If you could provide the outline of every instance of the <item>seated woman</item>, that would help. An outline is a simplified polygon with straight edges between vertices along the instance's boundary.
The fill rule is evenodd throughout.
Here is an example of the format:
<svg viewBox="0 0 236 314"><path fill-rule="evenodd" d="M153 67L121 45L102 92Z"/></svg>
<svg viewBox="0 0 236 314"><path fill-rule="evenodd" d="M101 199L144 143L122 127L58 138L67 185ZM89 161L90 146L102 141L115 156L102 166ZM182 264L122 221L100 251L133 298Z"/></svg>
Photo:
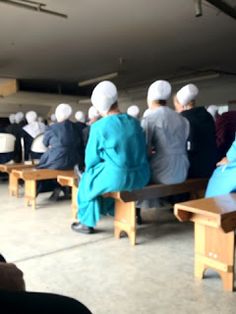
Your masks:
<svg viewBox="0 0 236 314"><path fill-rule="evenodd" d="M39 163L38 168L45 169L72 170L76 164L83 164L84 150L82 135L78 130L75 124L71 121L69 119L72 113L72 109L70 105L66 104L61 104L57 106L55 113L58 123L49 126L46 131L44 135L43 142L48 149L42 156ZM55 189L53 194L51 197L52 200L58 200L59 195L61 190L63 190L54 180L50 180L46 185L43 180L38 187L38 193L43 192L47 192L51 190Z"/></svg>
<svg viewBox="0 0 236 314"><path fill-rule="evenodd" d="M176 184L186 181L189 165L186 148L186 144L189 132L189 123L186 119L167 106L167 102L171 94L171 86L168 81L158 80L151 84L148 90L147 97L147 103L149 110L147 116L142 121L142 125L145 131L149 151L151 172L151 183L172 184ZM137 211L138 223L141 223L140 214L140 208L158 208L161 204L160 199L154 199L137 202Z"/></svg>
<svg viewBox="0 0 236 314"><path fill-rule="evenodd" d="M97 85L92 94L91 100L94 107L98 110L102 117L100 120L91 125L90 134L85 153L85 171L82 176L79 184L78 199L78 222L72 223L72 229L77 232L89 234L94 232L94 228L100 217L100 213L106 214L110 211L107 206L107 199L102 199L101 195L108 192L139 189L145 186L149 181L150 175L146 152L145 136L138 120L133 118L126 114L120 112L117 101L118 97L116 86L107 80Z"/></svg>
<svg viewBox="0 0 236 314"><path fill-rule="evenodd" d="M215 170L209 181L205 196L206 197L212 197L225 194L232 192L236 192L236 140L235 140L228 151L225 157L219 162L217 164L218 167Z"/></svg>
<svg viewBox="0 0 236 314"><path fill-rule="evenodd" d="M23 127L23 133L25 154L25 160L35 159L39 159L40 158L42 154L40 153L35 153L31 152L31 146L34 139L40 134L44 133L46 128L45 124L41 122L38 122L37 119L38 118L37 113L33 111L30 111L26 113L26 119L28 124Z"/></svg>

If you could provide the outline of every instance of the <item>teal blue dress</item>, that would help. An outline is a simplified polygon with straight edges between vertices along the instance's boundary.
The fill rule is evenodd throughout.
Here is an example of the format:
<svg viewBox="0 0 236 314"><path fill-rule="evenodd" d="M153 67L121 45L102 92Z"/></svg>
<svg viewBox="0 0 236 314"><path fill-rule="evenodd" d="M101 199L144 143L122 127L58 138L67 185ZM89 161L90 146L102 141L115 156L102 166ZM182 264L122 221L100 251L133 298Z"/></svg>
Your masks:
<svg viewBox="0 0 236 314"><path fill-rule="evenodd" d="M227 194L231 192L236 192L236 140L235 140L230 148L227 153L226 156L229 161L229 163L225 165L216 168L212 176L209 181L205 196L208 197L212 197L220 195Z"/></svg>
<svg viewBox="0 0 236 314"><path fill-rule="evenodd" d="M140 125L139 121L126 114L116 114L107 116L96 122L91 126L89 138L85 154L85 161L86 169L79 183L78 198L78 220L83 224L90 227L94 227L100 218L100 213L105 214L109 213L110 208L107 203L107 200L102 198L101 195L108 192L121 191L129 191L142 188L149 182L150 176L149 166L147 158L147 152L144 133Z"/></svg>

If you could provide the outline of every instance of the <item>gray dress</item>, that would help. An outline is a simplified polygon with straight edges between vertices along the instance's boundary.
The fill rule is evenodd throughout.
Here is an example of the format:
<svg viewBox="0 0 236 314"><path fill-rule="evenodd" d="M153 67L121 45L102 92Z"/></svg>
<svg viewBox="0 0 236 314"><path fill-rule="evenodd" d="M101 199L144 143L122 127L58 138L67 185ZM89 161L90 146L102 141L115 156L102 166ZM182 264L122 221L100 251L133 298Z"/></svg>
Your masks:
<svg viewBox="0 0 236 314"><path fill-rule="evenodd" d="M161 106L156 109L142 121L142 125L145 131L149 151L153 151L150 158L151 178L151 183L174 184L180 183L185 181L188 173L189 163L187 155L186 144L189 133L189 121L168 107L166 106ZM158 201L144 201L137 204L137 207L147 208L156 207L159 205Z"/></svg>

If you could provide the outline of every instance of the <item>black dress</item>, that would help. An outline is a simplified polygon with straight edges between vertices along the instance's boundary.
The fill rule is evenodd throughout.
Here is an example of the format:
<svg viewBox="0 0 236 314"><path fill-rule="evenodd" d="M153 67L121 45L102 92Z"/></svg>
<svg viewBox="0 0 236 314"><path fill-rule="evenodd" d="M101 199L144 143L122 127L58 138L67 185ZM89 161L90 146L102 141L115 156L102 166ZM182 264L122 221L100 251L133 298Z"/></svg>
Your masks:
<svg viewBox="0 0 236 314"><path fill-rule="evenodd" d="M192 109L184 111L181 114L189 121L190 125L190 132L188 140L188 157L190 162L190 166L188 176L189 178L206 177L210 177L212 173L216 166L217 158L216 136L215 127L215 123L212 116L210 115L204 107L197 107Z"/></svg>

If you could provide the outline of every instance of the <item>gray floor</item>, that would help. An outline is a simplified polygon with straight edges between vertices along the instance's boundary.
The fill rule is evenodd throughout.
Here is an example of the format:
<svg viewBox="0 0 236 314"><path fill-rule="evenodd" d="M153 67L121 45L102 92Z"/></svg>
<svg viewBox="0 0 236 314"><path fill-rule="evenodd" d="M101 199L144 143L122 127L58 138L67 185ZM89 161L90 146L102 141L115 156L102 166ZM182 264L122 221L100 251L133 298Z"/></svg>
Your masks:
<svg viewBox="0 0 236 314"><path fill-rule="evenodd" d="M66 201L50 204L47 199L47 194L40 195L38 199L38 207L36 211L25 207L23 198L16 199L8 196L7 184L0 182L1 199L0 220L0 251L7 257L8 261L15 262L24 272L27 286L27 290L53 292L75 297L88 306L94 314L127 314L186 313L236 313L236 293L224 292L221 281L216 273L212 271L207 271L207 278L201 281L196 281L193 277L193 224L185 224L177 222L168 210L152 210L143 212L146 222L138 231L138 244L135 248L131 246L126 237L119 240L113 238L113 221L111 217L103 218L98 227L99 232L93 235L78 235L70 230L71 219L70 202Z"/></svg>

